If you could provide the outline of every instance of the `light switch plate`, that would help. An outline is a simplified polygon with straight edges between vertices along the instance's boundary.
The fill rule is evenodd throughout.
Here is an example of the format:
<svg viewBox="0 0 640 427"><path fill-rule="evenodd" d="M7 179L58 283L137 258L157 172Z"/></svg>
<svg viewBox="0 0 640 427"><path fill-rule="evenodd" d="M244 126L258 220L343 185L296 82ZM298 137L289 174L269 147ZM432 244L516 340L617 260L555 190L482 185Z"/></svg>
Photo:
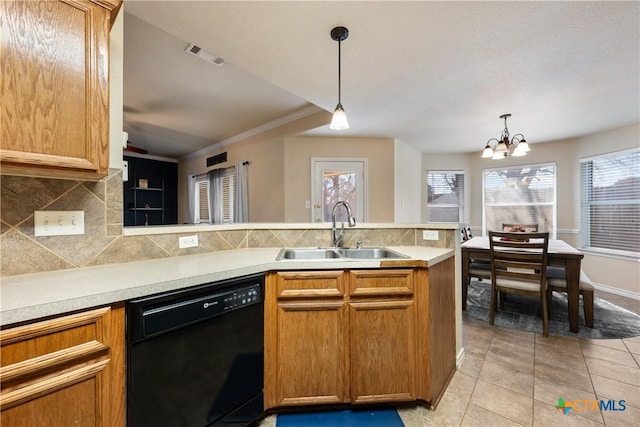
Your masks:
<svg viewBox="0 0 640 427"><path fill-rule="evenodd" d="M34 236L38 237L43 236L76 235L80 235L84 234L84 210L77 211L34 211Z"/></svg>
<svg viewBox="0 0 640 427"><path fill-rule="evenodd" d="M423 230L423 240L439 240L439 234L438 230Z"/></svg>

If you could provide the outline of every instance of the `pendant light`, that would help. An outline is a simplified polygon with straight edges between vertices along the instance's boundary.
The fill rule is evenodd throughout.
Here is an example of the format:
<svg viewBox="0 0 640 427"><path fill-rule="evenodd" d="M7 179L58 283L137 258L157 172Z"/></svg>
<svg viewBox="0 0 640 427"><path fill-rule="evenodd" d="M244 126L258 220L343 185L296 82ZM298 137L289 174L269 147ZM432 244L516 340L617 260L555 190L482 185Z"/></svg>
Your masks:
<svg viewBox="0 0 640 427"><path fill-rule="evenodd" d="M349 128L346 115L341 102L341 42L348 38L348 29L340 26L332 29L330 34L332 39L338 42L338 103L334 111L331 123L329 127L333 130L344 130Z"/></svg>
<svg viewBox="0 0 640 427"><path fill-rule="evenodd" d="M525 156L530 150L527 142L522 134L516 134L509 140L509 132L507 126L507 118L512 115L508 113L500 116L501 119L504 119L505 126L500 139L492 138L488 140L482 154L481 158L504 159L510 155L516 157ZM496 141L495 147L493 147L489 144Z"/></svg>

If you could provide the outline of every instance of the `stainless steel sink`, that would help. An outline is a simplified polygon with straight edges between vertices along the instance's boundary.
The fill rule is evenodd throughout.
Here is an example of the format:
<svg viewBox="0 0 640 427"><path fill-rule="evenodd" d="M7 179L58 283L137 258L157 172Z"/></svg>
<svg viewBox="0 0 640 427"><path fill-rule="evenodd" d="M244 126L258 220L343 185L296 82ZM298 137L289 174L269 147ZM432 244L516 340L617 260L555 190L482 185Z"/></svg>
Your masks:
<svg viewBox="0 0 640 427"><path fill-rule="evenodd" d="M395 258L406 259L410 257L399 253L386 248L376 247L374 248L350 248L338 249L341 255L346 258L367 259L380 259Z"/></svg>
<svg viewBox="0 0 640 427"><path fill-rule="evenodd" d="M276 260L307 259L324 259L339 258L343 257L334 249L330 248L284 248L279 253Z"/></svg>
<svg viewBox="0 0 640 427"><path fill-rule="evenodd" d="M276 259L277 261L284 260L299 260L322 259L340 259L344 260L353 259L406 259L410 257L387 248L379 247L373 247L370 248L285 248L280 251Z"/></svg>

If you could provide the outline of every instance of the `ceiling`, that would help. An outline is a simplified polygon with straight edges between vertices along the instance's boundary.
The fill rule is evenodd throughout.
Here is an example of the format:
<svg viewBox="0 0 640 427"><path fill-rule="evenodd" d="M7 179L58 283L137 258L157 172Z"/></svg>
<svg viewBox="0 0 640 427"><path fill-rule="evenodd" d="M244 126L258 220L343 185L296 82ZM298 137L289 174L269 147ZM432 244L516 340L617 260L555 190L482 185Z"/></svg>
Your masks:
<svg viewBox="0 0 640 427"><path fill-rule="evenodd" d="M227 143L254 129L314 110L313 106L332 112L337 102L337 43L330 38L330 29L341 24L349 29L349 38L342 43L342 100L351 128L345 131L330 131L326 125L306 134L394 138L422 152L449 153L481 151L489 137L499 137L504 124L499 115L512 112L508 124L511 134L523 133L530 144L580 136L640 121L640 2L546 2L316 1L124 1L124 128L132 145L149 150L149 154L178 158L216 144ZM184 52L191 42L227 61L220 68Z"/></svg>

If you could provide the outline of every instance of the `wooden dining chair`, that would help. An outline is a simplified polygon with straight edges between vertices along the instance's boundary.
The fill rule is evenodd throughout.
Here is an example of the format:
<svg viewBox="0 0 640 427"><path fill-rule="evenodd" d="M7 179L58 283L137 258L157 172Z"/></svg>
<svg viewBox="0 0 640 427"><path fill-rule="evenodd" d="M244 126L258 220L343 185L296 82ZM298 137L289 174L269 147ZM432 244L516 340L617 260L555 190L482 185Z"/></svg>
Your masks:
<svg viewBox="0 0 640 427"><path fill-rule="evenodd" d="M498 294L516 294L534 297L538 298L542 306L543 336L548 338L549 332L547 298L546 293L547 281L546 277L549 236L549 232L539 233L514 233L489 231L491 265L492 287L489 317L490 324L494 325L494 315L497 308L497 302Z"/></svg>
<svg viewBox="0 0 640 427"><path fill-rule="evenodd" d="M592 282L583 270L580 270L579 293L582 298L585 326L592 328L594 327L594 287ZM564 267L559 267L551 266L547 268L547 304L550 312L553 291L567 293L566 272Z"/></svg>
<svg viewBox="0 0 640 427"><path fill-rule="evenodd" d="M463 284L462 297L463 301L461 309L466 310L466 303L468 291L468 288L472 279L476 279L480 281L484 279L491 280L491 265L490 261L477 259L470 259L468 269L468 277ZM462 240L463 242L468 240L473 237L470 225L466 224L461 228Z"/></svg>

